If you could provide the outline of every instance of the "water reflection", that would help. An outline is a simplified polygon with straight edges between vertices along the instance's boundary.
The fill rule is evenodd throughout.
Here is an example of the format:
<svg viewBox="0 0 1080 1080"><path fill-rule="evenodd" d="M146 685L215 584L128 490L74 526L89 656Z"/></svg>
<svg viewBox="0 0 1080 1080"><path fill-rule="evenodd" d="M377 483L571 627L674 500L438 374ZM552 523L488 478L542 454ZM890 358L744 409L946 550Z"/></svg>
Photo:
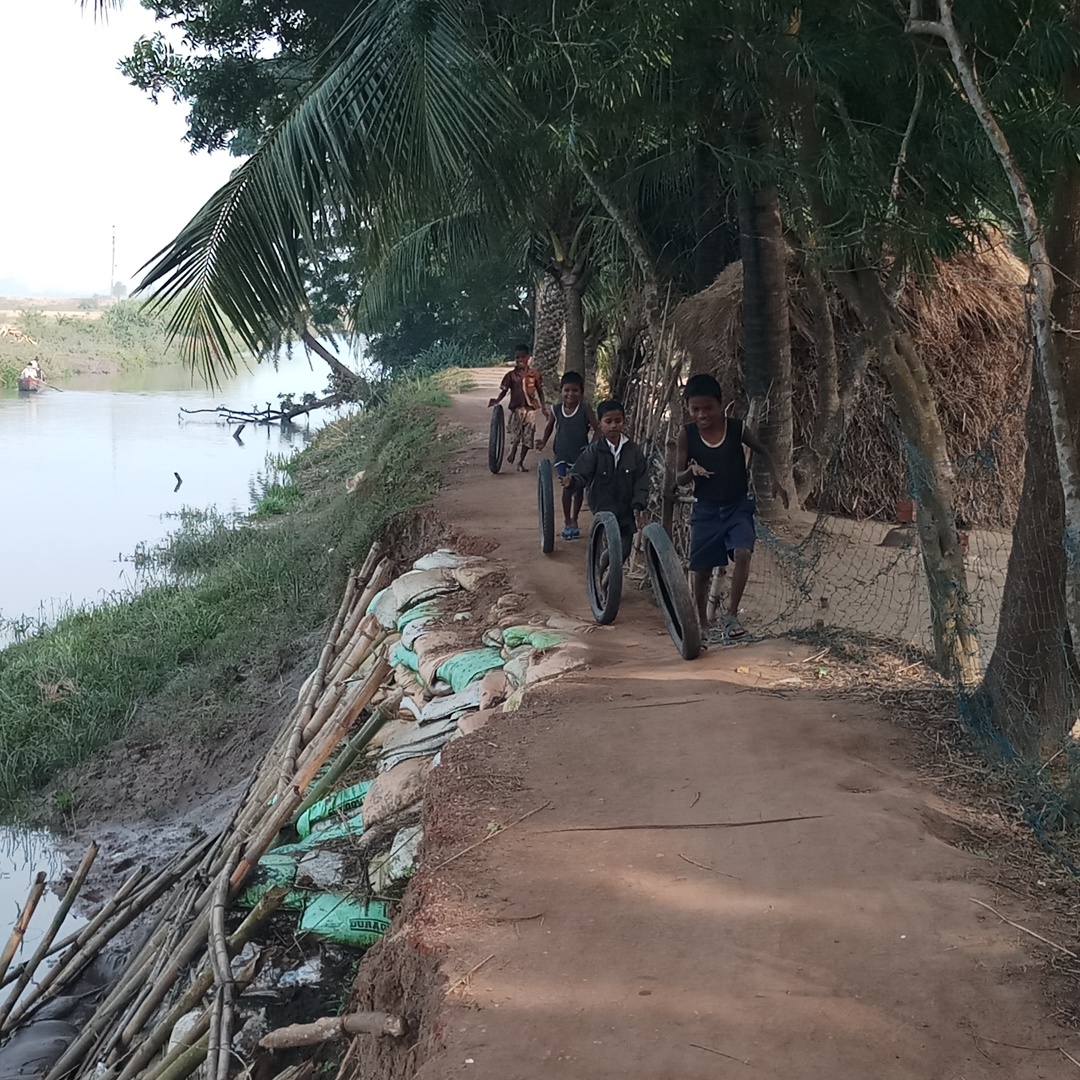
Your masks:
<svg viewBox="0 0 1080 1080"><path fill-rule="evenodd" d="M44 870L49 882L54 882L62 876L64 869L64 857L56 847L53 837L48 832L16 826L2 826L0 830L0 927L3 931L2 945L24 906L36 874ZM16 964L31 954L59 908L61 897L51 888L47 888L39 902L21 945L12 962ZM58 940L80 926L86 920L69 913L58 935Z"/></svg>
<svg viewBox="0 0 1080 1080"><path fill-rule="evenodd" d="M195 383L185 369L167 367L112 375L86 375L63 382L60 389L29 395L0 391L0 503L7 511L7 528L0 530L0 617L10 620L25 616L49 622L69 607L134 587L137 581L131 564L123 560L141 545L153 545L170 531L170 515L188 506L232 512L248 510L250 485L270 455L289 455L317 427L333 417L324 411L285 428L248 425L238 441L229 426L210 416L184 416L179 409L211 408L223 404L244 409L277 404L279 394L321 391L327 377L298 357L275 370L269 365L243 372L214 391Z"/></svg>

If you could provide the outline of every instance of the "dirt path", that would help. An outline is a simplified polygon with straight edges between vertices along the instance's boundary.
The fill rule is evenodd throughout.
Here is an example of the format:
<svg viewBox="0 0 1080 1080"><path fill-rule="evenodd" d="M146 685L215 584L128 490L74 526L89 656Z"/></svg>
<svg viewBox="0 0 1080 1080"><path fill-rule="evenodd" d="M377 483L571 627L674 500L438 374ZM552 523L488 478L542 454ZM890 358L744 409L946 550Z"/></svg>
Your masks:
<svg viewBox="0 0 1080 1080"><path fill-rule="evenodd" d="M449 856L536 807L547 807L427 878L428 908L412 933L421 950L439 950L451 991L419 1052L422 1078L633 1078L760 1077L858 1080L1077 1077L1080 1069L1054 1047L1080 1057L1080 1038L1051 1023L1026 939L970 899L1005 907L1012 919L1037 928L1039 918L987 887L987 861L953 845L948 810L913 778L905 732L862 706L803 690L784 697L759 690L796 670L805 653L784 640L711 652L690 665L678 659L647 592L631 591L615 626L588 635L592 668L449 749L437 783L471 802L432 824L429 840ZM489 537L534 611L589 617L583 582L583 542L560 544L550 558L537 550L534 473L490 475L486 467L486 400L497 376L486 371L454 407L455 418L476 433L458 456L437 510L462 532Z"/></svg>

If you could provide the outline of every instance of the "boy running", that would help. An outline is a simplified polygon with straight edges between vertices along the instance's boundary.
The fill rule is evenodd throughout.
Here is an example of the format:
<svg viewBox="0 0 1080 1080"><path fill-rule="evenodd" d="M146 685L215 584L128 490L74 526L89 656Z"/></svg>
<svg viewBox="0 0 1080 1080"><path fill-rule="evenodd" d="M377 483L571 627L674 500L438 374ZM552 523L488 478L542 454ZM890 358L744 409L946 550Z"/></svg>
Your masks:
<svg viewBox="0 0 1080 1080"><path fill-rule="evenodd" d="M527 472L524 464L527 452L534 446L537 411L545 408L541 373L531 367L531 349L525 344L516 347L514 357L515 367L504 376L499 395L489 400L489 407L496 405L509 393L510 397L509 403L510 417L508 427L510 446L507 462L512 463L520 445L520 458L517 465L517 472Z"/></svg>
<svg viewBox="0 0 1080 1080"><path fill-rule="evenodd" d="M625 435L625 412L622 404L614 400L606 400L597 406L600 436L581 453L569 474L559 480L564 488L572 492L584 489L592 514L607 511L614 515L620 527L623 561L629 558L633 536L636 530L636 515L646 510L649 491L648 463L641 449Z"/></svg>
<svg viewBox="0 0 1080 1080"><path fill-rule="evenodd" d="M566 476L589 443L590 432L599 432L599 425L589 406L583 402L584 380L581 374L572 371L564 373L560 386L560 401L553 409L540 442L536 448L538 452L543 451L554 429L555 435L553 447L555 473L560 479ZM583 491L565 487L562 494L562 504L564 515L563 539L568 540L580 538L578 519L582 503Z"/></svg>
<svg viewBox="0 0 1080 1080"><path fill-rule="evenodd" d="M708 603L713 568L719 567L722 575L730 557L734 560L728 611L723 618L723 630L730 639L746 633L737 615L748 578L755 539L755 505L749 494L747 463L744 446L762 457L773 479L773 493L787 509L790 500L769 453L757 437L740 419L724 416L720 384L712 375L694 375L685 386L684 397L691 420L680 432L678 440L676 484L694 483L695 502L690 519L690 568L695 598L703 631L708 631Z"/></svg>

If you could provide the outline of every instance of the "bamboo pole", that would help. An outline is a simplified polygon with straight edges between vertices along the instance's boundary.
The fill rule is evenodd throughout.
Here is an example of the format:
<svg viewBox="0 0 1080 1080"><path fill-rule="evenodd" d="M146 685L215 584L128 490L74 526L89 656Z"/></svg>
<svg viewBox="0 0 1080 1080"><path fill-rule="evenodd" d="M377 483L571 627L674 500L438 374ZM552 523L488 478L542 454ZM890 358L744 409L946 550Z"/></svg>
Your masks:
<svg viewBox="0 0 1080 1080"><path fill-rule="evenodd" d="M287 778L295 772L296 760L301 747L304 729L314 713L316 702L322 693L326 680L326 674L345 620L357 588L357 574L351 573L339 609L323 647L317 667L305 685L299 716L294 723L282 767L282 789Z"/></svg>
<svg viewBox="0 0 1080 1080"><path fill-rule="evenodd" d="M352 641L337 659L326 680L327 690L340 692L340 688L355 672L377 645L388 634L383 629L375 616L365 616L359 625ZM313 717L320 712L326 699L324 695ZM309 720L307 726L313 721Z"/></svg>
<svg viewBox="0 0 1080 1080"><path fill-rule="evenodd" d="M209 1041L210 1059L209 1080L227 1080L230 1057L234 1009L234 985L225 929L225 914L229 898L229 884L235 861L235 856L229 862L218 877L211 913L208 949L217 987L215 1014L217 1018L215 1026L217 1039L212 1036Z"/></svg>
<svg viewBox="0 0 1080 1080"><path fill-rule="evenodd" d="M0 1011L0 1026L5 1022L27 986L40 963L48 953L50 948L83 886L96 858L99 849L96 842L92 842L83 857L63 897L50 925L34 953L15 982L14 987Z"/></svg>
<svg viewBox="0 0 1080 1080"><path fill-rule="evenodd" d="M12 959L22 943L30 921L44 892L46 883L46 872L38 872L32 885L25 904L14 926L0 958L0 977L5 976Z"/></svg>
<svg viewBox="0 0 1080 1080"><path fill-rule="evenodd" d="M392 564L390 558L383 558L377 565L370 579L356 603L354 609L344 627L343 635L350 639L355 632L358 625L366 614L367 610L375 596L389 583Z"/></svg>
<svg viewBox="0 0 1080 1080"><path fill-rule="evenodd" d="M293 824L318 801L327 796L337 782L351 766L360 753L387 722L396 715L404 694L402 690L396 690L375 709L371 716L345 746L332 767L313 785L301 804L293 820Z"/></svg>
<svg viewBox="0 0 1080 1080"><path fill-rule="evenodd" d="M339 711L348 684L342 682L343 691L332 708L320 706L304 730L303 741L305 746L310 745L322 729L325 724L332 723L336 710ZM361 695L364 699L364 707L369 703L390 671L390 666L384 654L361 685ZM365 659L378 645L378 640L372 640L364 655ZM359 660L356 665L357 668L364 660Z"/></svg>
<svg viewBox="0 0 1080 1080"><path fill-rule="evenodd" d="M172 1007L165 1017L134 1049L131 1057L125 1064L117 1080L131 1080L142 1071L154 1056L168 1040L177 1022L197 1005L214 983L214 973L210 965L205 965L196 977L191 986ZM267 891L227 941L230 954L236 955L253 938L256 932L280 907L289 891L285 887L277 886Z"/></svg>

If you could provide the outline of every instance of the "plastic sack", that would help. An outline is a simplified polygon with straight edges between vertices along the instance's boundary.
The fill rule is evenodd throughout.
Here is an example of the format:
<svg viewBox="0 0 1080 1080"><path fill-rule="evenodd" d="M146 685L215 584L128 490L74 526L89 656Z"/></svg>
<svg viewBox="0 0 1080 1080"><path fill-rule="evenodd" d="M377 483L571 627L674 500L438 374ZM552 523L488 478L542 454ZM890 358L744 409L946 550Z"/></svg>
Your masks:
<svg viewBox="0 0 1080 1080"><path fill-rule="evenodd" d="M414 570L453 569L486 561L482 557L463 555L449 548L441 548L420 558L412 565Z"/></svg>
<svg viewBox="0 0 1080 1080"><path fill-rule="evenodd" d="M393 590L392 586L388 586L375 595L372 599L366 612L367 615L374 615L383 628L389 630L395 629L397 620L400 610L398 602Z"/></svg>
<svg viewBox="0 0 1080 1080"><path fill-rule="evenodd" d="M344 789L316 802L298 818L296 828L300 837L307 837L318 824L329 818L344 815L352 821L351 812L359 809L364 797L371 786L371 781L364 781ZM362 820L357 820L358 828L363 829Z"/></svg>
<svg viewBox="0 0 1080 1080"><path fill-rule="evenodd" d="M503 666L503 659L499 651L491 647L458 653L452 656L439 666L436 673L438 677L449 683L454 693L458 693L480 678L488 671Z"/></svg>
<svg viewBox="0 0 1080 1080"><path fill-rule="evenodd" d="M304 909L299 925L300 932L307 932L343 945L362 948L375 944L385 933L391 925L386 902L374 900L360 902L347 895L327 893L311 897Z"/></svg>
<svg viewBox="0 0 1080 1080"><path fill-rule="evenodd" d="M297 873L297 857L289 853L282 853L276 850L263 855L248 881L246 886L236 899L236 905L242 908L249 909L255 907L261 898L273 887L290 886L294 883ZM303 892L290 889L281 905L284 910L299 910L303 907L306 897Z"/></svg>
<svg viewBox="0 0 1080 1080"><path fill-rule="evenodd" d="M527 644L538 649L549 649L565 643L565 636L550 630L527 626L513 626L503 630L503 640L507 646L513 648L520 645Z"/></svg>
<svg viewBox="0 0 1080 1080"><path fill-rule="evenodd" d="M413 570L396 579L390 587L395 597L399 614L434 597L459 590L460 586L442 570L433 570L421 571Z"/></svg>
<svg viewBox="0 0 1080 1080"><path fill-rule="evenodd" d="M405 646L404 643L399 641L393 648L389 656L389 663L393 666L402 665L415 672L419 671L419 660L417 654Z"/></svg>
<svg viewBox="0 0 1080 1080"><path fill-rule="evenodd" d="M399 631L404 631L405 627L416 620L434 617L440 613L436 600L429 600L411 607L399 615L396 621L396 626Z"/></svg>

